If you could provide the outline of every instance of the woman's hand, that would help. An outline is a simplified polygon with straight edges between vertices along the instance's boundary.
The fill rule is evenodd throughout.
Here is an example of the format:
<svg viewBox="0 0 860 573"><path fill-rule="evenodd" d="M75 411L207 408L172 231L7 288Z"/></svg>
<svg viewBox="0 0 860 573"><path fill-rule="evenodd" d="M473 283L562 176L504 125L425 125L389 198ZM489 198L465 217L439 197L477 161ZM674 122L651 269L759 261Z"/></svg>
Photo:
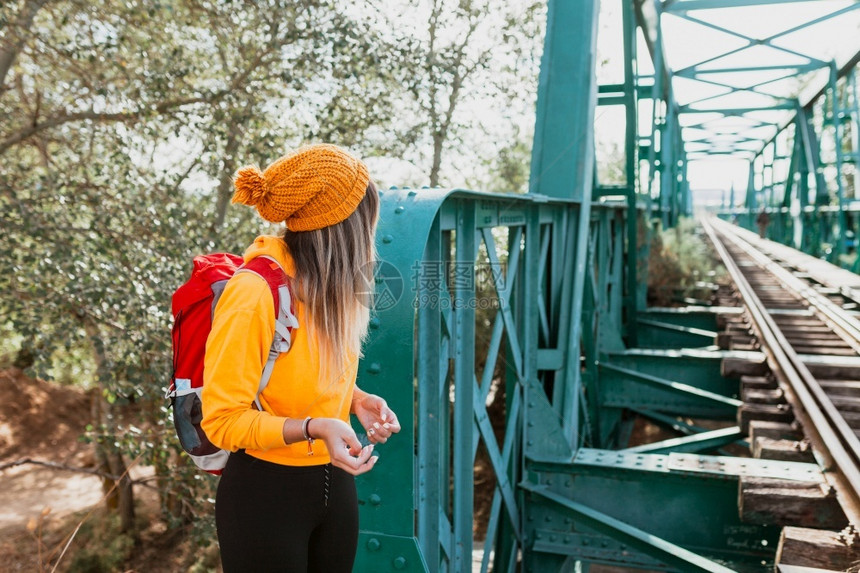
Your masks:
<svg viewBox="0 0 860 573"><path fill-rule="evenodd" d="M368 472L374 467L378 458L371 455L373 450L373 444L362 448L352 427L339 419L331 418L313 418L308 424L307 430L310 437L323 440L326 445L333 465L355 476Z"/></svg>
<svg viewBox="0 0 860 573"><path fill-rule="evenodd" d="M364 393L360 396L356 396L352 404L353 412L367 432L369 440L373 443L385 443L392 434L400 431L401 427L394 412L390 409L384 399L376 395Z"/></svg>

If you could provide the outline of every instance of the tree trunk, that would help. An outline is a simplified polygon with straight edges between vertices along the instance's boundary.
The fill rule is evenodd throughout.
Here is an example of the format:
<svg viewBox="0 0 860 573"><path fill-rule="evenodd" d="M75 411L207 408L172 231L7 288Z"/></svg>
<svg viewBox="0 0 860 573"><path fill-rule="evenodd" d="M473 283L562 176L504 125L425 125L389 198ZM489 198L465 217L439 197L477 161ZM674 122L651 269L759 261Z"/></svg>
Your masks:
<svg viewBox="0 0 860 573"><path fill-rule="evenodd" d="M101 391L93 399L93 422L103 429L104 437L95 441L96 456L101 469L118 479L104 478L103 488L111 492L106 499L107 509L120 512L121 532L131 535L137 542L137 532L135 526L135 510L133 486L122 453L115 444L118 434L115 421L116 417L111 404L101 400L107 388L101 387ZM107 370L107 358L98 325L86 315L82 320L86 332L92 344L98 381L100 386L109 378Z"/></svg>
<svg viewBox="0 0 860 573"><path fill-rule="evenodd" d="M138 533L135 526L135 504L132 480L128 473L128 468L120 451L115 447L111 445L108 459L112 475L120 476L117 487L118 495L118 509L120 517L120 528L121 532L131 535L137 542L138 537Z"/></svg>
<svg viewBox="0 0 860 573"><path fill-rule="evenodd" d="M243 109L231 117L231 127L226 140L219 182L216 192L216 211L211 230L210 239L213 243L217 235L223 225L233 192L233 176L237 166L236 155L239 148L246 124L249 120L253 111L253 105L252 101L247 101Z"/></svg>
<svg viewBox="0 0 860 573"><path fill-rule="evenodd" d="M430 175L430 180L429 184L432 188L438 186L444 140L444 135L435 133L433 137L433 148L434 148L432 165Z"/></svg>
<svg viewBox="0 0 860 573"><path fill-rule="evenodd" d="M111 470L106 449L103 447L102 440L96 439L93 444L95 452L96 462L96 470L103 474L102 481L102 490L105 497L105 503L108 510L114 511L118 508L119 504L118 494L115 481L106 475L114 475ZM99 393L93 393L91 397L91 418L94 424L100 424L100 421L104 418L101 405L102 399Z"/></svg>
<svg viewBox="0 0 860 573"><path fill-rule="evenodd" d="M183 496L178 493L179 489L173 486L173 480L177 475L177 469L183 462L179 453L173 450L167 439L163 437L154 447L155 451L169 453L168 457L154 456L153 463L158 486L158 493L160 500L160 506L165 520L180 520L184 523L189 523L192 516L188 510L187 504L183 503ZM161 404L158 399L144 401L146 411L146 419L151 420L159 419L161 415L159 411ZM146 383L151 387L158 387L158 382L153 379Z"/></svg>
<svg viewBox="0 0 860 573"><path fill-rule="evenodd" d="M15 22L7 29L7 44L0 44L0 95L5 91L5 80L8 73L15 61L26 39L36 14L47 2L47 0L29 0L25 2Z"/></svg>
<svg viewBox="0 0 860 573"><path fill-rule="evenodd" d="M233 174L235 163L235 154L238 149L239 143L239 135L236 130L231 130L228 135L224 151L223 164L218 186L216 190L216 210L211 233L210 239L214 239L220 229L223 225L233 192Z"/></svg>

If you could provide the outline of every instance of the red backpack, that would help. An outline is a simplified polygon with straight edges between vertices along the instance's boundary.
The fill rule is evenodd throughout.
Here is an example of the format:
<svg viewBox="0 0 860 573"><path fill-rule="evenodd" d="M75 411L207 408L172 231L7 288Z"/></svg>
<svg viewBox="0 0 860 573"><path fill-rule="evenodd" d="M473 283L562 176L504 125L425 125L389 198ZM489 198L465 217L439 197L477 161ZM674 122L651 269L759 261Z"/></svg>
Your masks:
<svg viewBox="0 0 860 573"><path fill-rule="evenodd" d="M226 252L194 257L191 278L175 291L172 297L172 312L174 319L172 334L173 358L173 377L166 396L171 399L175 428L181 445L198 467L216 475L221 473L230 453L212 444L201 428L202 412L201 394L203 381L205 347L217 303L229 279L238 272L252 272L266 280L272 292L277 320L273 341L257 390L256 406L260 411L259 395L268 383L275 361L280 354L289 351L292 330L299 326L293 310L288 276L274 259L264 256L257 257L243 264L243 258Z"/></svg>

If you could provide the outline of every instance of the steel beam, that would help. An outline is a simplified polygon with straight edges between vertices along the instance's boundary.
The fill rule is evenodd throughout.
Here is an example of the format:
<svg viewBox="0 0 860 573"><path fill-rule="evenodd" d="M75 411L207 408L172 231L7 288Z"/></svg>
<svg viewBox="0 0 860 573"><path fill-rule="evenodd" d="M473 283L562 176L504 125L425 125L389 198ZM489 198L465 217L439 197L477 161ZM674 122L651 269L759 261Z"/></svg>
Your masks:
<svg viewBox="0 0 860 573"><path fill-rule="evenodd" d="M681 12L699 10L703 10L752 6L767 5L788 4L798 2L805 2L809 0L677 0L668 4L664 3L661 5L664 11L671 12Z"/></svg>
<svg viewBox="0 0 860 573"><path fill-rule="evenodd" d="M690 452L694 453L710 451L735 442L743 438L745 434L738 426L709 431L679 438L674 438L621 450L628 453L649 453L658 454L674 452Z"/></svg>
<svg viewBox="0 0 860 573"><path fill-rule="evenodd" d="M592 181L594 113L597 91L594 75L595 68L598 4L588 0L549 0L548 5L547 26L539 80L534 142L533 146L529 192L556 197L570 198L585 204L590 201Z"/></svg>
<svg viewBox="0 0 860 573"><path fill-rule="evenodd" d="M525 482L520 486L525 490L542 497L567 510L572 516L590 529L606 534L655 558L669 566L692 572L733 573L730 569L647 532L629 525L619 520L562 496L554 493L546 487Z"/></svg>

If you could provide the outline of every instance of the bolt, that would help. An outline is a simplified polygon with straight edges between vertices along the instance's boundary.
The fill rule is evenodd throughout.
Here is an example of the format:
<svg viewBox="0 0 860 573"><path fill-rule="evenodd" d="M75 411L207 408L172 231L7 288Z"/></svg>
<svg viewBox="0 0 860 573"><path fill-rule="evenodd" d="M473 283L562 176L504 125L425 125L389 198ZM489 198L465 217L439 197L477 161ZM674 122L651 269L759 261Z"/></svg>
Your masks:
<svg viewBox="0 0 860 573"><path fill-rule="evenodd" d="M551 542L555 542L557 540L557 536L555 535L550 535L550 540Z"/></svg>
<svg viewBox="0 0 860 573"><path fill-rule="evenodd" d="M382 237L382 242L386 244L388 244L392 242L393 240L393 236L389 234L387 234Z"/></svg>
<svg viewBox="0 0 860 573"><path fill-rule="evenodd" d="M400 214L405 211L405 207L403 206L399 206L395 208L395 214Z"/></svg>
<svg viewBox="0 0 860 573"><path fill-rule="evenodd" d="M527 444L528 446L532 446L534 444L533 440L528 440Z"/></svg>
<svg viewBox="0 0 860 573"><path fill-rule="evenodd" d="M381 504L381 497L377 494L371 494L369 498L370 503L377 506Z"/></svg>
<svg viewBox="0 0 860 573"><path fill-rule="evenodd" d="M369 328L374 330L379 328L380 324L380 320L376 317L372 317L374 318L371 318L368 324Z"/></svg>
<svg viewBox="0 0 860 573"><path fill-rule="evenodd" d="M371 538L366 544L367 548L371 551L377 551L381 548L381 544L379 540L375 538Z"/></svg>
<svg viewBox="0 0 860 573"><path fill-rule="evenodd" d="M399 187L393 185L389 187L389 190L397 190L398 188Z"/></svg>
<svg viewBox="0 0 860 573"><path fill-rule="evenodd" d="M373 363L368 366L367 371L368 373L373 374L377 374L381 372L381 365L378 363Z"/></svg>
<svg viewBox="0 0 860 573"><path fill-rule="evenodd" d="M416 191L412 190L411 189L408 193L408 196L414 196L418 193Z"/></svg>
<svg viewBox="0 0 860 573"><path fill-rule="evenodd" d="M402 570L406 569L407 564L407 560L402 556L398 556L397 558L393 560L393 565L396 570Z"/></svg>

